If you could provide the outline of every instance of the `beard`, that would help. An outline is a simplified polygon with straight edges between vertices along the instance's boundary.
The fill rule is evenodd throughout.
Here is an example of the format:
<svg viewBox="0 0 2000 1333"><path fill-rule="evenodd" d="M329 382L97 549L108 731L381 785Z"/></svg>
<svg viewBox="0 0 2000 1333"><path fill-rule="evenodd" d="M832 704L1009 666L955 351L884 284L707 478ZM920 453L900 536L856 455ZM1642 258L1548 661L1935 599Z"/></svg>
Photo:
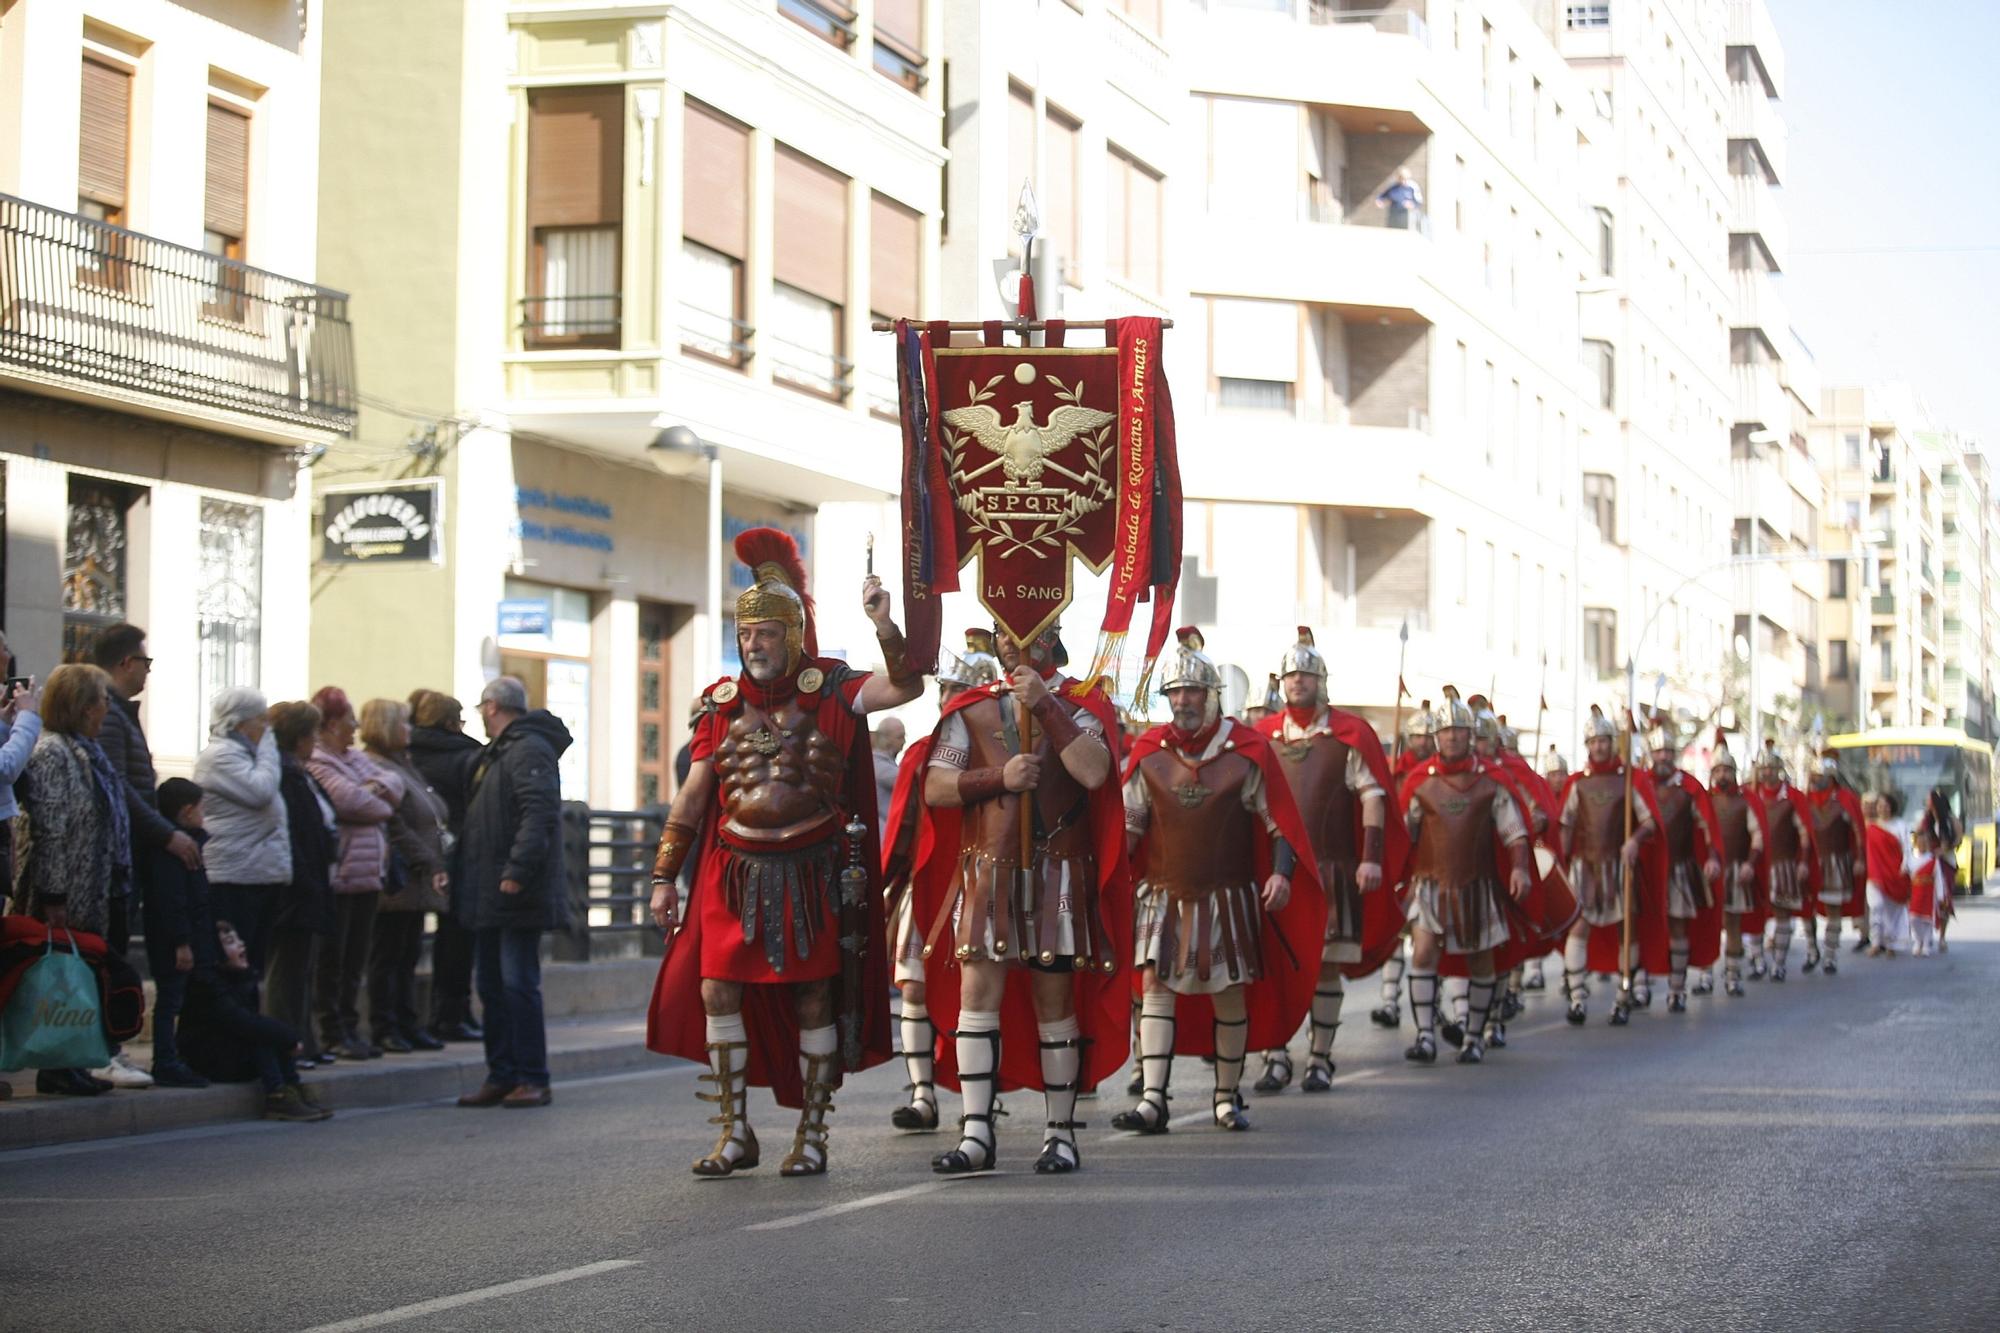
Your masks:
<svg viewBox="0 0 2000 1333"><path fill-rule="evenodd" d="M752 652L743 658L744 669L754 681L760 684L767 684L778 678L782 669L774 659L761 652Z"/></svg>
<svg viewBox="0 0 2000 1333"><path fill-rule="evenodd" d="M1173 710L1174 725L1183 732L1192 733L1200 730L1206 721L1206 704L1190 708L1177 708Z"/></svg>

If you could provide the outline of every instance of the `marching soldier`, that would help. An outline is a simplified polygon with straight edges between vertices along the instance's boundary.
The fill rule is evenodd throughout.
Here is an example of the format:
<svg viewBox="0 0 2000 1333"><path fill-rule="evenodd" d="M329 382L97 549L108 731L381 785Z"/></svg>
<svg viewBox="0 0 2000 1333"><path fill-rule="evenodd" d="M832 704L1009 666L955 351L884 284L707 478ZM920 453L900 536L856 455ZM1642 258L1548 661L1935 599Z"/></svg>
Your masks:
<svg viewBox="0 0 2000 1333"><path fill-rule="evenodd" d="M1725 994L1738 999L1744 994L1743 979L1744 934L1752 930L1761 945L1763 921L1769 905L1764 889L1765 813L1756 795L1738 785L1735 759L1719 729L1712 755L1709 794L1717 832L1717 851L1723 867L1723 915L1725 959Z"/></svg>
<svg viewBox="0 0 2000 1333"><path fill-rule="evenodd" d="M1650 1003L1649 972L1668 965L1664 850L1654 838L1659 822L1650 781L1630 771L1618 751L1618 731L1595 705L1585 729L1586 765L1569 778L1561 798L1560 826L1570 882L1582 909L1564 948L1567 1018L1573 1025L1585 1022L1586 973L1631 973L1630 989L1622 986L1609 1018L1613 1025L1626 1025L1632 1008ZM1626 876L1631 876L1632 955L1625 954Z"/></svg>
<svg viewBox="0 0 2000 1333"><path fill-rule="evenodd" d="M1774 922L1769 977L1774 982L1784 982L1795 917L1806 913L1808 901L1818 901L1822 871L1809 798L1786 780L1784 766L1773 742L1768 739L1758 761L1758 787L1756 796L1764 814L1767 855L1766 895Z"/></svg>
<svg viewBox="0 0 2000 1333"><path fill-rule="evenodd" d="M1818 851L1821 883L1815 906L1824 923L1820 940L1808 934L1808 951L1803 970L1811 972L1819 965L1827 975L1836 974L1843 917L1859 918L1866 933L1866 820L1855 792L1840 781L1837 761L1830 752L1820 757L1809 780L1808 798Z"/></svg>
<svg viewBox="0 0 2000 1333"><path fill-rule="evenodd" d="M1667 910L1670 944L1668 1012L1682 1013L1686 1011L1689 963L1703 968L1712 963L1719 946L1721 904L1716 895L1723 869L1719 853L1722 841L1707 788L1677 765L1679 748L1668 721L1656 714L1646 731L1652 766L1651 776L1667 863Z"/></svg>

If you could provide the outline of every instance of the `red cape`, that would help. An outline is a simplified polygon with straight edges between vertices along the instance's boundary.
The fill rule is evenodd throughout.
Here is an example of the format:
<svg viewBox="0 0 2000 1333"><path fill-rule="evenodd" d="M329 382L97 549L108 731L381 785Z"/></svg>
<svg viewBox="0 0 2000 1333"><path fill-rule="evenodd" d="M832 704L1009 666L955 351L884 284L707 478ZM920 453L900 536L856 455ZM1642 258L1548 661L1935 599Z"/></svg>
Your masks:
<svg viewBox="0 0 2000 1333"><path fill-rule="evenodd" d="M1868 914L1865 889L1867 875L1866 860L1866 838L1869 825L1862 813L1858 795L1845 785L1836 785L1820 791L1807 790L1806 797L1814 810L1824 805L1828 799L1836 797L1849 818L1854 834L1853 860L1856 864L1850 866L1851 892L1841 910L1842 917L1866 920ZM1825 910L1815 897L1810 914L1819 915Z"/></svg>
<svg viewBox="0 0 2000 1333"><path fill-rule="evenodd" d="M1125 1063L1130 1047L1130 961L1132 957L1132 895L1124 848L1123 803L1116 772L1118 722L1115 707L1103 690L1070 682L1062 692L1102 724L1113 759L1111 775L1088 798L1093 851L1099 873L1099 913L1118 970L1109 974L1082 968L1072 973L1076 1014L1085 1044L1081 1087L1091 1089ZM929 807L917 780L910 800L919 823L912 873L914 898L912 927L919 939L927 937L958 881L961 809ZM1030 968L1009 966L1001 1013L1000 1090L1042 1089L1038 1025L1032 1001ZM958 1091L955 1044L949 1037L958 1023L962 971L944 937L925 964L926 1006L938 1035L934 1076L940 1084ZM977 701L1012 697L997 683L965 690L944 705L939 723Z"/></svg>
<svg viewBox="0 0 2000 1333"><path fill-rule="evenodd" d="M1382 885L1377 891L1361 894L1361 960L1340 965L1341 975L1352 980L1376 972L1399 948L1406 920L1407 900L1404 879L1410 848L1406 825L1393 804L1399 787L1373 728L1356 715L1328 706L1329 730L1345 745L1360 752L1373 778L1384 791L1385 815ZM1282 710L1255 723L1255 729L1268 740L1276 740L1286 715ZM1358 801L1354 809L1353 845L1358 849L1362 842L1362 817Z"/></svg>
<svg viewBox="0 0 2000 1333"><path fill-rule="evenodd" d="M1724 890L1722 883L1708 884L1710 903L1688 924L1689 966L1697 968L1709 967L1721 956ZM1695 861L1705 878L1707 860L1712 853L1720 859L1721 835L1708 789L1690 774L1677 769L1670 780L1679 783L1691 796L1696 817L1694 836Z"/></svg>
<svg viewBox="0 0 2000 1333"><path fill-rule="evenodd" d="M920 823L911 833L910 846L903 846L906 822L912 818L921 802L922 778L935 742L935 733L910 744L901 756L890 807L881 829L881 848L883 859L883 882L886 888L906 880L919 855L923 828Z"/></svg>
<svg viewBox="0 0 2000 1333"><path fill-rule="evenodd" d="M1769 907L1769 867L1770 803L1774 797L1789 794L1803 830L1803 840L1807 849L1808 881L1802 892L1804 906L1799 916L1809 918L1816 916L1819 892L1823 879L1815 824L1809 813L1810 807L1808 794L1785 781L1776 790L1767 794L1759 786L1754 792L1760 813L1764 818L1767 854L1764 859L1767 876L1763 881L1765 907ZM1760 918L1758 929L1763 925Z"/></svg>
<svg viewBox="0 0 2000 1333"><path fill-rule="evenodd" d="M866 827L860 860L871 881L864 898L868 919L862 974L862 1070L887 1061L893 1054L888 1001L890 971L879 873L882 862L877 826L874 769L867 728L848 706L849 694L825 689L817 711L818 728L846 751L843 793ZM647 1046L653 1051L707 1064L706 1016L700 1000L702 923L700 895L721 893L724 856L719 852L722 811L718 793L701 816L701 831L708 853L702 857L680 928L668 939L648 1014ZM780 1105L797 1108L803 1105L803 1090L797 1055L799 1030L789 986L769 984L744 985L742 1015L749 1034L748 1083L770 1088ZM697 726L691 750L697 762L709 758L728 718L742 707L742 689L755 686L745 677L712 685L703 695L710 708ZM846 663L815 657L805 662L828 674L846 671ZM714 690L724 683L736 684L739 690L726 704L715 701Z"/></svg>
<svg viewBox="0 0 2000 1333"><path fill-rule="evenodd" d="M1769 893L1769 827L1768 818L1762 797L1754 787L1740 787L1760 833L1760 847L1754 859L1753 888L1754 909L1740 916L1739 927L1741 932L1761 937L1764 927L1770 916Z"/></svg>
<svg viewBox="0 0 2000 1333"><path fill-rule="evenodd" d="M1905 905L1910 899L1911 883L1903 865L1904 855L1902 842L1892 830L1872 824L1867 827L1866 841L1869 878L1889 901Z"/></svg>
<svg viewBox="0 0 2000 1333"><path fill-rule="evenodd" d="M1267 972L1263 980L1245 987L1249 1022L1246 1051L1270 1050L1287 1045L1306 1018L1317 985L1318 959L1324 941L1326 902L1305 828L1279 761L1266 738L1250 726L1226 721L1235 750L1257 764L1263 776L1267 806L1279 830L1297 856L1290 899L1283 911L1263 913L1261 946ZM1213 1007L1207 995L1177 995L1176 1055L1203 1057L1213 1055ZM1128 782L1141 761L1162 749L1171 729L1167 723L1150 729L1134 741L1122 773ZM1254 879L1259 890L1273 871L1269 838L1251 837ZM1143 838L1131 866L1135 884L1144 880L1146 845Z"/></svg>
<svg viewBox="0 0 2000 1333"><path fill-rule="evenodd" d="M1517 903L1508 892L1501 897L1509 928L1509 940L1493 951L1493 971L1497 978L1524 961L1545 955L1566 932L1576 916L1577 903L1561 876L1543 876L1531 858L1530 869L1533 880L1529 894ZM1531 798L1504 763L1475 758L1475 771L1490 775L1514 803L1524 826L1533 829ZM1406 775L1397 797L1397 812L1406 811L1418 787L1432 775L1434 756ZM1440 955L1439 976L1469 976L1467 957L1446 952ZM1511 875L1511 854L1495 833L1495 861L1505 879Z"/></svg>
<svg viewBox="0 0 2000 1333"><path fill-rule="evenodd" d="M1635 906L1634 937L1640 954L1635 966L1664 975L1671 965L1666 909L1667 856L1662 834L1663 823L1651 777L1646 772L1634 771L1631 785L1636 798L1643 802L1652 819L1655 833L1642 844L1638 882L1634 887ZM1592 927L1589 933L1588 971L1610 974L1623 972L1619 961L1623 925ZM1564 785L1560 803L1566 808L1574 786L1590 772L1587 768L1571 775Z"/></svg>

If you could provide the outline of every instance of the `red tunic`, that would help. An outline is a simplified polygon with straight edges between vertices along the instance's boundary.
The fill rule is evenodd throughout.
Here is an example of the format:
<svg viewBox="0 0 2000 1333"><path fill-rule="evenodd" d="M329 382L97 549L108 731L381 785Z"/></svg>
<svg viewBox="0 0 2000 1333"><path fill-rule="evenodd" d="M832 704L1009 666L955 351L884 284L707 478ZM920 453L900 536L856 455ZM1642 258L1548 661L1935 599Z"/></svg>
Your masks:
<svg viewBox="0 0 2000 1333"><path fill-rule="evenodd" d="M1639 954L1635 966L1656 973L1666 973L1672 964L1667 912L1667 859L1664 838L1664 822L1649 774L1634 771L1631 782L1634 799L1643 803L1652 819L1654 833L1643 842L1632 897L1634 905L1633 936ZM1589 929L1587 970L1600 973L1622 973L1620 950L1624 932L1624 923ZM1573 787L1593 770L1589 766L1569 776L1561 793L1560 806L1567 807ZM1606 771L1622 772L1623 764L1615 760Z"/></svg>
<svg viewBox="0 0 2000 1333"><path fill-rule="evenodd" d="M1879 825L1872 824L1867 827L1866 844L1868 879L1887 900L1900 904L1910 902L1912 885L1904 868L1903 844L1894 832Z"/></svg>
<svg viewBox="0 0 2000 1333"><path fill-rule="evenodd" d="M1709 883L1709 904L1688 922L1689 966L1699 968L1709 967L1721 956L1724 892L1722 883ZM1721 835L1708 789L1690 774L1676 769L1668 781L1676 783L1689 794L1695 811L1694 858L1703 876L1711 854L1720 859Z"/></svg>
<svg viewBox="0 0 2000 1333"><path fill-rule="evenodd" d="M1864 863L1851 869L1852 890L1841 909L1842 917L1867 919L1867 907L1865 891L1867 875L1865 860L1865 832L1869 827L1861 810L1859 798L1852 790L1843 785L1816 790L1809 790L1804 794L1812 810L1822 807L1830 800L1836 800L1846 814L1853 832L1854 860ZM1816 894L1808 904L1808 915L1819 915L1825 913L1825 905L1819 902Z"/></svg>

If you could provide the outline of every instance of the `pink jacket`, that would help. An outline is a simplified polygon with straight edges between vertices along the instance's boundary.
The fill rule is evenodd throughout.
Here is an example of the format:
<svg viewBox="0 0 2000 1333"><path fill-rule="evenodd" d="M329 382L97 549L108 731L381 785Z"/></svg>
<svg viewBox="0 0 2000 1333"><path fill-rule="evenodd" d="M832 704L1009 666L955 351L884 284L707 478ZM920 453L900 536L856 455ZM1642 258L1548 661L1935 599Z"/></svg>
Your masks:
<svg viewBox="0 0 2000 1333"><path fill-rule="evenodd" d="M382 781L374 764L358 748L339 755L321 745L307 762L307 767L332 802L337 820L338 858L331 878L334 894L378 892L383 888L388 854L387 822L395 810L393 803L371 790L368 783Z"/></svg>

